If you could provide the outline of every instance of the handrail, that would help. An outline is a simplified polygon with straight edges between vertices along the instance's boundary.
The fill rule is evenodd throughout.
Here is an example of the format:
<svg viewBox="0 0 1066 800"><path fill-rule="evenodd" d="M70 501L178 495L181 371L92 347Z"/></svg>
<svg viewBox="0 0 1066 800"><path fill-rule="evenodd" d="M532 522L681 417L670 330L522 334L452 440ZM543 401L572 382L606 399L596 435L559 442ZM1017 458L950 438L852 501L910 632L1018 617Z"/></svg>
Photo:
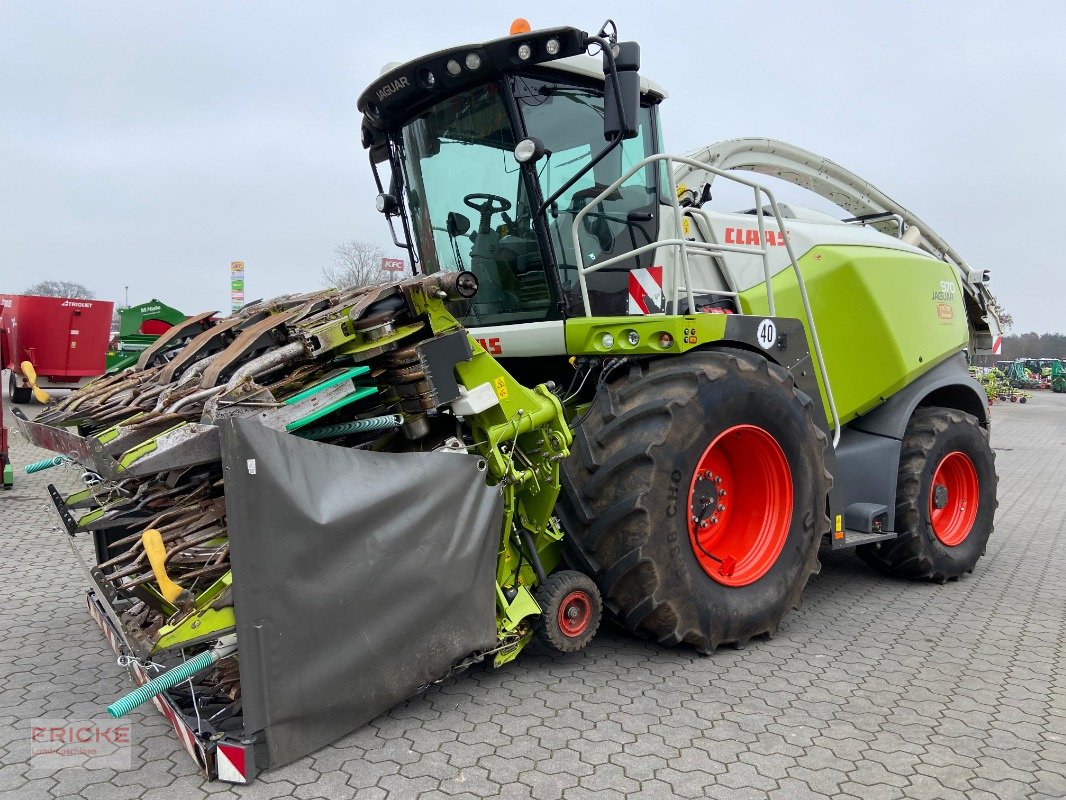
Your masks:
<svg viewBox="0 0 1066 800"><path fill-rule="evenodd" d="M690 312L695 312L693 285L688 256L689 249L709 253L735 252L762 256L769 317L777 315L765 231L765 223L761 196L765 196L780 231L797 283L816 359L821 374L834 429L833 446L837 448L840 438L840 422L804 280L799 268L777 201L769 188L691 158L660 153L642 159L594 197L573 217L572 234L579 283L585 315L592 317L586 275L659 247L677 246L679 252L685 292ZM593 265L585 266L579 237L580 225L590 210L612 194L634 175L649 165L661 161L665 162L669 186L669 198L675 221L675 231L682 231L682 214L674 172L674 163L681 163L753 189L760 243L759 247L688 241L684 237L661 240L640 247ZM670 279L672 308L677 312L680 284L672 272Z"/></svg>

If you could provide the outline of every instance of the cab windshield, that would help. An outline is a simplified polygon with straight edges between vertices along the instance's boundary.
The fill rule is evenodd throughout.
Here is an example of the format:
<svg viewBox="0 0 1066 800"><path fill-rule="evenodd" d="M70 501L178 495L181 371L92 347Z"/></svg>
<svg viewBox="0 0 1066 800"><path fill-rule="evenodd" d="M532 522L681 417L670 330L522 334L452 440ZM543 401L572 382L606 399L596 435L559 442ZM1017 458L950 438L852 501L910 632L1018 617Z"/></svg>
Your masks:
<svg viewBox="0 0 1066 800"><path fill-rule="evenodd" d="M558 315L558 302L546 269L558 267L560 283L573 308L578 295L572 227L575 214L619 175L653 151L651 109L642 109L640 134L619 147L573 185L538 220L535 216L542 202L586 166L604 146L602 91L520 75L500 84L485 85L443 100L403 127L401 152L406 205L425 272L469 270L477 274L480 289L464 321L471 326L539 321ZM658 202L654 168L646 167L588 214L578 236L585 265L621 254L655 239ZM636 257L589 275L590 298L596 314L625 313L628 271L639 263ZM547 152L535 165L536 181L516 163L512 154L519 138L502 92L512 92L527 134L542 139ZM541 238L550 242L551 254L542 252Z"/></svg>

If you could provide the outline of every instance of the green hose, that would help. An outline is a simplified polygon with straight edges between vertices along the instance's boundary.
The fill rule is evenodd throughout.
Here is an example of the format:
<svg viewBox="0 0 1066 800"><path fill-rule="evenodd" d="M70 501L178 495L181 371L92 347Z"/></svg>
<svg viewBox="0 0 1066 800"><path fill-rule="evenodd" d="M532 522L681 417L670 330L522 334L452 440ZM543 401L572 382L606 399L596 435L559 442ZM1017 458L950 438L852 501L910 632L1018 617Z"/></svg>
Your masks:
<svg viewBox="0 0 1066 800"><path fill-rule="evenodd" d="M57 456L39 461L26 465L25 470L26 474L30 474L63 464L70 460L65 457L57 454Z"/></svg>
<svg viewBox="0 0 1066 800"><path fill-rule="evenodd" d="M150 700L157 695L188 679L195 674L208 668L217 662L221 656L214 650L208 650L152 679L113 703L107 707L108 714L113 718L121 717L140 705Z"/></svg>

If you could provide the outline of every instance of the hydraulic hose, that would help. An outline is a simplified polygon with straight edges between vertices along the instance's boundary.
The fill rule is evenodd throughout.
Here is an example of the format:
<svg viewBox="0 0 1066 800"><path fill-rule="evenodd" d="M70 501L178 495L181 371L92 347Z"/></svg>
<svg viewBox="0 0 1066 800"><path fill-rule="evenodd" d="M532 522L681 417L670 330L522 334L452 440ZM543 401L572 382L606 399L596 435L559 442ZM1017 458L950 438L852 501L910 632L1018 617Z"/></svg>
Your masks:
<svg viewBox="0 0 1066 800"><path fill-rule="evenodd" d="M65 463L69 460L64 456L58 455L51 458L44 459L40 461L34 462L25 466L25 470L26 474L32 474L36 472L45 470L49 468L59 466Z"/></svg>
<svg viewBox="0 0 1066 800"><path fill-rule="evenodd" d="M528 530L521 526L518 526L518 533L527 551L527 555L539 583L542 584L548 579L531 536Z"/></svg>
<svg viewBox="0 0 1066 800"><path fill-rule="evenodd" d="M236 650L236 644L225 648L208 650L152 679L108 706L107 711L112 718L119 718L158 695L217 663L220 659Z"/></svg>

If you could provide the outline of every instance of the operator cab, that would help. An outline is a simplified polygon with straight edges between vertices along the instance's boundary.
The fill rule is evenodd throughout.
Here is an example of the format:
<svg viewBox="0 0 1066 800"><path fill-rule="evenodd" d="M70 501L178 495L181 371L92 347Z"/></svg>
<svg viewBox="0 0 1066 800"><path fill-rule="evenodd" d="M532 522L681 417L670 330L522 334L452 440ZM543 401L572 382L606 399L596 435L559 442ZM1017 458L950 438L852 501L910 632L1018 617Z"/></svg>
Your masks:
<svg viewBox="0 0 1066 800"><path fill-rule="evenodd" d="M625 113L605 74L615 67L583 54L597 38L571 27L532 32L526 30L491 42L449 49L388 69L358 100L364 114L363 143L370 151L380 191L379 208L403 230L393 236L424 272L469 270L478 277L479 291L462 315L467 326L478 327L551 320L583 313L572 230L575 215L620 175L659 150L657 106L666 93L636 74L640 54L634 43L621 43L637 60L619 64L619 83L631 96ZM657 162L645 166L587 214L576 235L585 266L618 256L658 239L662 180ZM590 300L594 315L625 314L630 269L650 266L655 253L649 251L587 275ZM378 166L388 165L388 181L382 180ZM624 131L618 121L626 113Z"/></svg>

